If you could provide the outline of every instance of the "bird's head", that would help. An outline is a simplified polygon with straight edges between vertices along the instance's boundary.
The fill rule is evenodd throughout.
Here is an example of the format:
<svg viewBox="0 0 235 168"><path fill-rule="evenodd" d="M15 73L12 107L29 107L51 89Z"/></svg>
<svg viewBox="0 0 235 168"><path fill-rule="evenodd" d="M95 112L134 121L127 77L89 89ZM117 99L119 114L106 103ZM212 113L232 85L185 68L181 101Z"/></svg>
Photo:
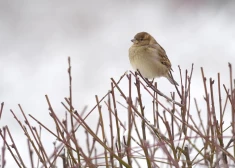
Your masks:
<svg viewBox="0 0 235 168"><path fill-rule="evenodd" d="M131 40L134 44L136 46L142 46L152 44L156 44L156 41L149 33L145 32L139 32L141 33L137 33L134 37L135 38Z"/></svg>

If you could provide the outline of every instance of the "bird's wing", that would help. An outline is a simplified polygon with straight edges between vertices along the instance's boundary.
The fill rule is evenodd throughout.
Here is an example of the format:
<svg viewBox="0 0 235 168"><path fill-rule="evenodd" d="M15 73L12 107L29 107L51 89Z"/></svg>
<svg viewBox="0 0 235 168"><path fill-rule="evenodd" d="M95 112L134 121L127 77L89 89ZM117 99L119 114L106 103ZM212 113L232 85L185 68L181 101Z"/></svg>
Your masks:
<svg viewBox="0 0 235 168"><path fill-rule="evenodd" d="M172 70L171 65L171 63L166 54L165 50L157 43L155 44L150 44L149 47L150 50L155 50L153 51L158 53L156 54L158 54L160 58L159 61L164 65L170 70Z"/></svg>

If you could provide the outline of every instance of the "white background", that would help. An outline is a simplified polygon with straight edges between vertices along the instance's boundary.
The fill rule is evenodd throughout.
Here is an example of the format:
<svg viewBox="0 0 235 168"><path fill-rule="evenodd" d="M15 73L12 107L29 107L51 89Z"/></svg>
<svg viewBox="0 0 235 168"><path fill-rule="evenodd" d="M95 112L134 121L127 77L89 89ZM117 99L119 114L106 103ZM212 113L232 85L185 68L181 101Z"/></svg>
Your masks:
<svg viewBox="0 0 235 168"><path fill-rule="evenodd" d="M235 1L205 1L201 0L193 1L183 0L161 1L144 1L135 0L131 1L77 0L72 1L44 0L0 0L0 101L5 103L3 115L0 122L0 126L8 125L13 135L19 146L20 152L28 159L28 154L26 141L18 125L10 112L11 108L21 120L22 118L17 104L21 104L26 114L31 114L49 126L54 124L48 114L48 107L44 95L48 94L54 108L59 116L64 117L64 110L60 103L68 94L67 56L71 56L72 62L74 101L75 107L80 111L86 104L90 110L95 103L94 95L101 97L110 89L110 77L118 79L124 72L131 69L128 57L128 48L132 45L130 41L137 32L148 31L162 45L171 61L175 79L179 81L178 64L183 70L190 68L194 62L194 71L192 97L198 98L199 102L203 102L203 87L201 77L200 67L204 67L207 77L217 78L217 72L221 72L222 83L228 84L228 62L235 63L235 24L234 20L235 10ZM168 93L175 89L164 77L157 80L161 90ZM6 167L14 167L14 163L8 158ZM48 143L48 148L52 148L53 137ZM11 156L7 153L7 158Z"/></svg>

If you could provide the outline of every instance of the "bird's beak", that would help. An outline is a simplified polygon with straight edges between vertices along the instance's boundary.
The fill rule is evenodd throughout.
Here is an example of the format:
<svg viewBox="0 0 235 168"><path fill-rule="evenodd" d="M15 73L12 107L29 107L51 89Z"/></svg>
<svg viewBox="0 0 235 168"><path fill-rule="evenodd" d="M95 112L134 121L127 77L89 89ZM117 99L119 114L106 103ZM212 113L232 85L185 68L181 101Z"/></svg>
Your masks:
<svg viewBox="0 0 235 168"><path fill-rule="evenodd" d="M135 44L139 42L135 39L133 39L130 41L134 43Z"/></svg>

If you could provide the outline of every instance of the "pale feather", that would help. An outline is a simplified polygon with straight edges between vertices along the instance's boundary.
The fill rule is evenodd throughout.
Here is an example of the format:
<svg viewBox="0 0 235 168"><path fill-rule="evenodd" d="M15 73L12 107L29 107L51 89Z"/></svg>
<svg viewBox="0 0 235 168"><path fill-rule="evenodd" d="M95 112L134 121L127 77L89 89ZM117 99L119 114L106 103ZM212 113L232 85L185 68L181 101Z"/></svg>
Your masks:
<svg viewBox="0 0 235 168"><path fill-rule="evenodd" d="M152 47L144 46L132 46L129 50L129 56L130 62L132 66L135 70L138 69L143 76L147 78L152 78L164 76L166 77L168 73L169 69L165 65L161 63L161 57L158 53L156 48Z"/></svg>

